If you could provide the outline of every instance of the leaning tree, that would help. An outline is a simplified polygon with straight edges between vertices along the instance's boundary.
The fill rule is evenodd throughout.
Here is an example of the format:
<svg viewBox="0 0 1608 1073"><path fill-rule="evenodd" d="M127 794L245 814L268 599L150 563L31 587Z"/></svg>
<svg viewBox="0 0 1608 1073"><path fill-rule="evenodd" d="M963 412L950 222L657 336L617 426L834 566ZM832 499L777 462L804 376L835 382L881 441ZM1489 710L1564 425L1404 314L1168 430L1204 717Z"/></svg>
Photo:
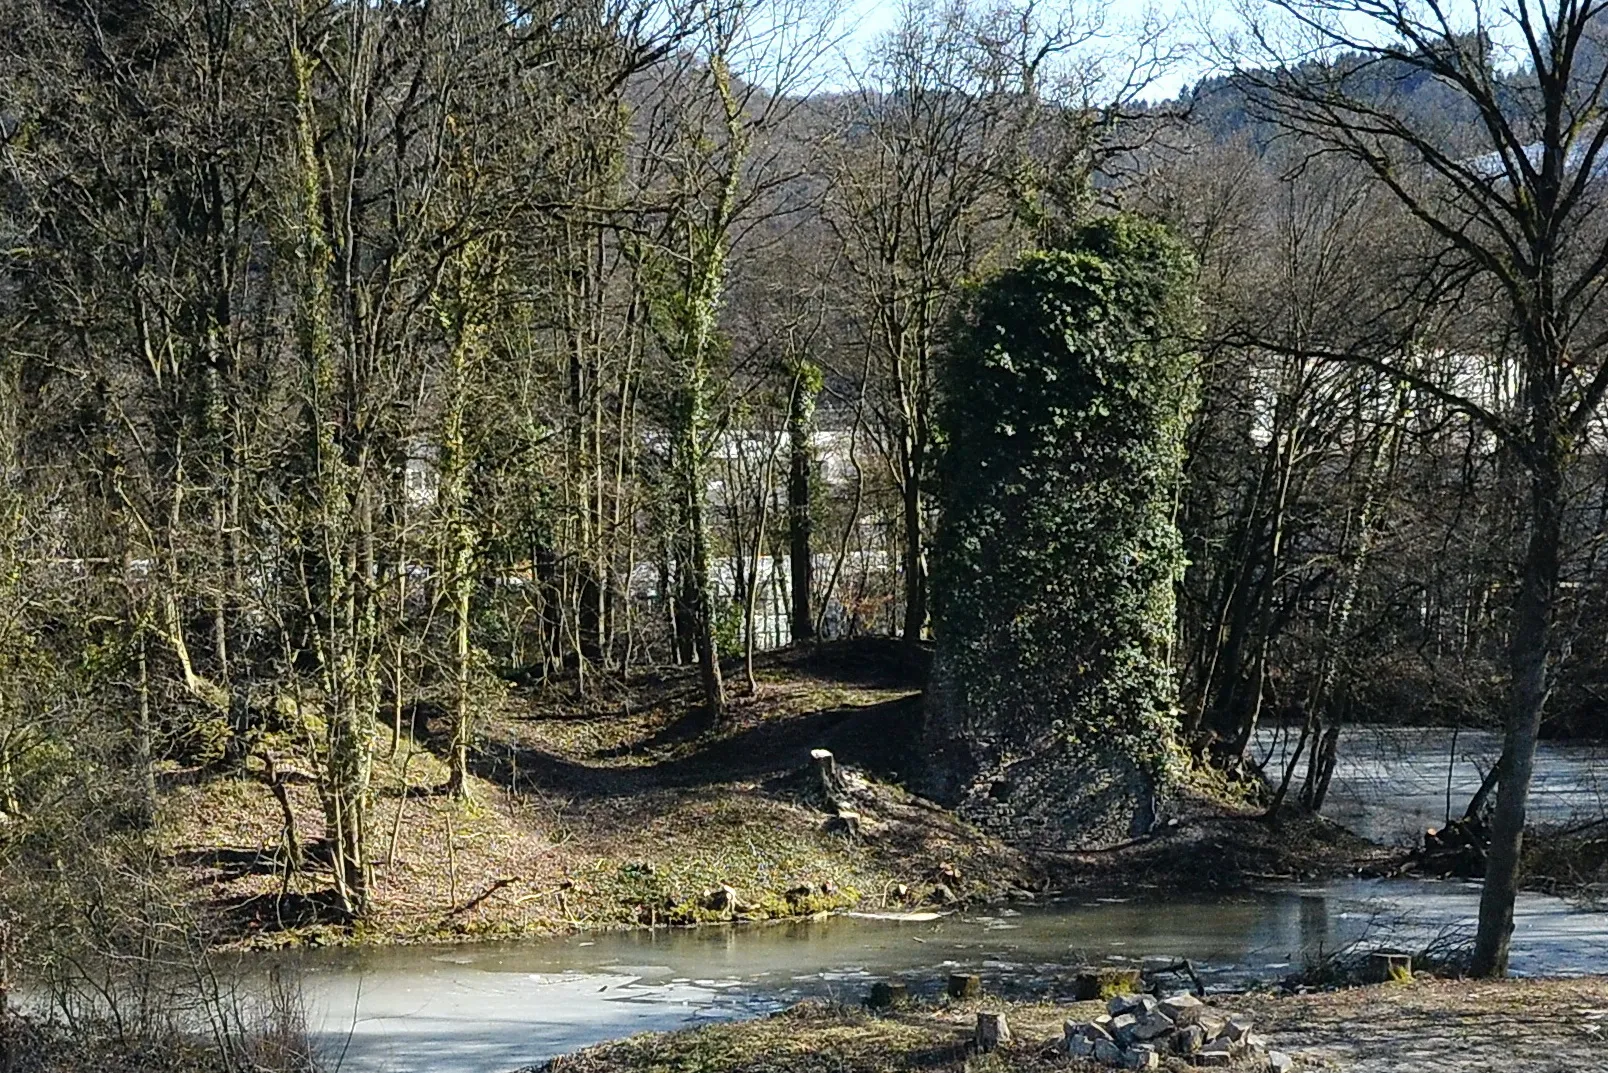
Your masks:
<svg viewBox="0 0 1608 1073"><path fill-rule="evenodd" d="M925 726L933 791L991 827L1025 841L1087 844L1149 828L1167 781L1177 687L1168 666L1174 585L1183 564L1174 516L1184 434L1193 399L1192 258L1162 227L1132 216L1115 216L1083 225L1060 250L1032 254L977 291L956 331L942 375L942 427L949 440L942 467L944 501L935 550L936 655Z"/></svg>

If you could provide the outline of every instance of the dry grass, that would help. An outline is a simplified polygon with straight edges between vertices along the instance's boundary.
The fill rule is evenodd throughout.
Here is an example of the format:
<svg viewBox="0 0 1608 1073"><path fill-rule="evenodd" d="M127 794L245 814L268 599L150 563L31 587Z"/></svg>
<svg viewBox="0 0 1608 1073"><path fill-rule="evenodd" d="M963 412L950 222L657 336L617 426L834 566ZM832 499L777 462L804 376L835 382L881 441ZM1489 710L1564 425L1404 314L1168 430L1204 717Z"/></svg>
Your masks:
<svg viewBox="0 0 1608 1073"><path fill-rule="evenodd" d="M570 690L515 696L483 719L470 804L440 795L448 770L438 754L443 728L420 717L389 757L387 731L375 767L371 853L376 862L373 914L355 929L342 926L328 913L329 872L313 852L285 887L279 810L256 760L244 778L205 778L198 772L171 772L163 804L168 854L218 922L220 941L264 945L286 942L397 942L538 935L564 930L795 916L842 908L912 908L931 891L939 866L949 865L965 895L987 895L1039 880L1028 860L895 786L920 701L875 652L862 656L851 649L813 660L781 653L767 660L755 696L734 695L731 720L715 729L702 720L689 675L644 680L627 691L608 685L581 699ZM830 833L803 771L815 746L826 746L867 773L861 839ZM323 824L310 768L286 740L275 749L304 845L318 838ZM703 896L723 884L737 890L735 908L713 907Z"/></svg>
<svg viewBox="0 0 1608 1073"><path fill-rule="evenodd" d="M555 1073L880 1073L891 1070L1009 1073L1068 1066L1067 1060L1041 1045L1022 1046L980 1057L968 1047L974 1013L963 1007L873 1015L857 1008L807 1003L767 1019L731 1025L721 1025L675 1033L645 1035L590 1049L554 1061L545 1067ZM1045 1034L1023 1007L1012 1007L1013 1032L1020 1014L1024 1031L1034 1037Z"/></svg>
<svg viewBox="0 0 1608 1073"><path fill-rule="evenodd" d="M1584 1073L1603 1069L1604 1035L1608 1033L1608 980L1482 982L1426 981L1289 997L1258 993L1213 999L1223 1010L1252 1016L1272 1047L1297 1057L1299 1068L1345 1070L1355 1073ZM854 1008L807 1004L766 1020L639 1037L583 1051L550 1064L554 1073L878 1073L895 1070L940 1073L1038 1073L1045 1070L1093 1070L1100 1067L1068 1058L1057 1046L1065 1019L1086 1020L1098 1010L1096 1005L1009 1004L984 1000L984 1007L1005 1010L1015 1038L1010 1047L978 1057L968 1045L977 1004L944 1005L878 1017ZM1166 1068L1189 1069L1174 1058Z"/></svg>

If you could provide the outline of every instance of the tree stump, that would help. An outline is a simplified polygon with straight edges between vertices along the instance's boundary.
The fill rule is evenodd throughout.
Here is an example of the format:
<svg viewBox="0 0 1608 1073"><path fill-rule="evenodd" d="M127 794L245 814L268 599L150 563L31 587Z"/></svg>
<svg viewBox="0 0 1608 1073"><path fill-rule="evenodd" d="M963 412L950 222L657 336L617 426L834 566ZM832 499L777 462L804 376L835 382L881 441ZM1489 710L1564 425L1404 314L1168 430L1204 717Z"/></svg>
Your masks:
<svg viewBox="0 0 1608 1073"><path fill-rule="evenodd" d="M829 833L840 834L856 839L861 833L861 819L858 813L845 809L839 809L835 816L826 821L825 830Z"/></svg>
<svg viewBox="0 0 1608 1073"><path fill-rule="evenodd" d="M1090 967L1080 971L1075 978L1073 986L1073 997L1078 1001L1103 1000L1119 995L1136 993L1142 990L1142 971L1136 968Z"/></svg>
<svg viewBox="0 0 1608 1073"><path fill-rule="evenodd" d="M845 793L845 784L833 753L829 750L817 748L812 750L810 755L813 769L822 795L829 807L835 804Z"/></svg>
<svg viewBox="0 0 1608 1073"><path fill-rule="evenodd" d="M1412 959L1410 954L1377 951L1370 953L1368 961L1368 979L1374 983L1397 982L1404 982L1412 980Z"/></svg>
<svg viewBox="0 0 1608 1073"><path fill-rule="evenodd" d="M986 1054L1011 1041L1011 1036L1004 1013L996 1013L978 1012L975 1031L975 1044L978 1051Z"/></svg>
<svg viewBox="0 0 1608 1073"><path fill-rule="evenodd" d="M873 984L865 1004L872 1009L891 1009L904 1005L908 1002L908 986L901 982L893 982L884 981Z"/></svg>
<svg viewBox="0 0 1608 1073"><path fill-rule="evenodd" d="M947 993L950 998L960 1000L975 998L981 996L982 990L980 975L956 973L950 975L947 982Z"/></svg>

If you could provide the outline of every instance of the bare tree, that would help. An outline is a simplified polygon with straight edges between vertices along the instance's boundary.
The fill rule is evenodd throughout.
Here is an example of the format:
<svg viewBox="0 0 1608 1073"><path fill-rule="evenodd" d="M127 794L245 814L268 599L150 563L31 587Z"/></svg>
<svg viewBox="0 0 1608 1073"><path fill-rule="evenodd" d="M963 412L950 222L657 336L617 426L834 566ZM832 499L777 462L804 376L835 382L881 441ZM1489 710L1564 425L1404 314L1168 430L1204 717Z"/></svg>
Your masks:
<svg viewBox="0 0 1608 1073"><path fill-rule="evenodd" d="M1510 364L1521 393L1516 406L1504 410L1402 360L1420 320L1408 310L1374 337L1331 356L1378 367L1473 417L1521 461L1527 476L1526 533L1509 646L1510 700L1473 970L1484 976L1506 971L1535 743L1549 688L1549 664L1556 654L1560 565L1567 507L1566 477L1608 387L1600 301L1608 254L1601 175L1608 128L1597 116L1608 75L1599 50L1603 6L1588 0L1517 0L1513 3L1452 5L1432 0L1275 0L1270 11L1245 11L1247 54L1268 68L1240 74L1263 113L1322 148L1357 160L1397 199L1426 235L1427 256L1406 293L1418 301L1461 300L1491 313L1467 335L1448 344ZM1472 121L1461 126L1403 109L1391 89L1400 74L1428 75L1448 88Z"/></svg>
<svg viewBox="0 0 1608 1073"><path fill-rule="evenodd" d="M667 399L668 462L678 574L701 677L706 709L717 722L725 717L726 701L715 634L717 611L711 564L714 554L707 502L708 460L720 421L715 370L727 346L719 326L728 284L732 243L770 190L792 175L773 148L759 140L799 104L797 94L816 78L811 61L824 48L832 10L818 4L694 4L694 30L683 62L659 73L639 151L643 197L651 228L638 228L634 248L648 291L649 325L670 366Z"/></svg>

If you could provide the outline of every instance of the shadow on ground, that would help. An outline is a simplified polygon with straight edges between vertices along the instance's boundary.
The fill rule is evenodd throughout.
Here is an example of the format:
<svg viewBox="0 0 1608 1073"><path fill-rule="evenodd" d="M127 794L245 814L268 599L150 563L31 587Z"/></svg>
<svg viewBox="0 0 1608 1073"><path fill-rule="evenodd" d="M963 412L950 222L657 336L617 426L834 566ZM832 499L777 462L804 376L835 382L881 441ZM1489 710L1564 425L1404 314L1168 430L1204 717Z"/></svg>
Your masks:
<svg viewBox="0 0 1608 1073"><path fill-rule="evenodd" d="M482 748L471 761L476 775L516 791L519 784L540 786L544 792L569 796L601 798L636 795L663 789L695 789L728 782L752 782L788 776L807 767L811 749L829 748L844 762L893 780L910 767L920 718L920 695L911 696L858 707L842 707L759 721L727 733L710 733L703 713L690 709L632 748L613 747L596 755L609 762L597 763L566 757L542 748L509 742L494 742ZM687 746L669 759L649 759L647 753L670 746Z"/></svg>

